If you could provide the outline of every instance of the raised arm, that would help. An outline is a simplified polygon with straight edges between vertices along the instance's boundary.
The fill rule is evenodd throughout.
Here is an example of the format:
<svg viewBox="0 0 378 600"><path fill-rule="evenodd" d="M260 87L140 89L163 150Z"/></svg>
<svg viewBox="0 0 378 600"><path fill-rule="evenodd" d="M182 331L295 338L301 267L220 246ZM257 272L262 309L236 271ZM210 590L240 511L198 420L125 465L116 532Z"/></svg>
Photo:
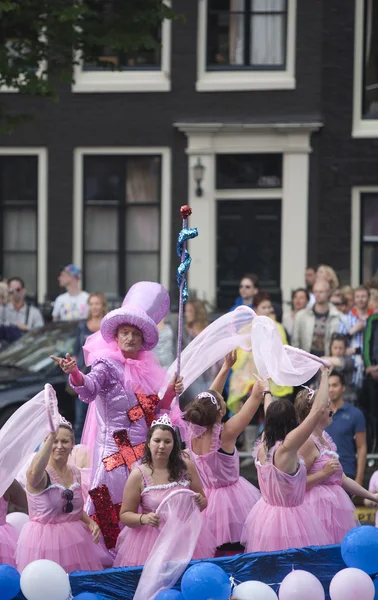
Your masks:
<svg viewBox="0 0 378 600"><path fill-rule="evenodd" d="M271 397L269 389L269 382L263 379L259 376L255 374L255 383L253 387L252 392L238 413L230 418L225 424L221 435L222 447L225 451L229 451L226 446L232 446L231 451L232 451L237 438L247 426L257 411L263 399L264 392L268 392L265 396Z"/></svg>
<svg viewBox="0 0 378 600"><path fill-rule="evenodd" d="M228 376L230 371L235 363L237 359L237 351L235 350L226 355L226 356L219 372L215 379L211 385L211 389L218 392L219 394L223 394L224 387Z"/></svg>
<svg viewBox="0 0 378 600"><path fill-rule="evenodd" d="M18 507L27 511L28 507L27 500L25 492L23 488L17 480L14 480L11 485L8 489L5 495L6 499L11 502Z"/></svg>
<svg viewBox="0 0 378 600"><path fill-rule="evenodd" d="M282 451L290 451L288 452L298 451L305 442L310 436L314 430L325 409L327 409L329 401L329 395L328 380L329 372L326 367L321 367L321 379L319 388L316 394L309 414L300 425L287 435L282 446Z"/></svg>
<svg viewBox="0 0 378 600"><path fill-rule="evenodd" d="M45 489L47 482L46 468L48 463L56 436L56 432L50 432L39 450L34 457L26 473L27 489L31 492L37 493Z"/></svg>

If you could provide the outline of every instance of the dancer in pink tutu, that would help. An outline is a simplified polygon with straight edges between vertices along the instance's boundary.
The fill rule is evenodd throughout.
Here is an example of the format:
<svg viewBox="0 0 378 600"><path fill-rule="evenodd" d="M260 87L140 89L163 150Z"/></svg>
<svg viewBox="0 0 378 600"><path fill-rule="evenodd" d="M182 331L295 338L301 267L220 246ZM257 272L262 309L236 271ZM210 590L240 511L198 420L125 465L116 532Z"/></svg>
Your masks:
<svg viewBox="0 0 378 600"><path fill-rule="evenodd" d="M328 407L328 370L322 367L320 387L307 417L299 426L293 404L287 399L272 401L268 393L265 398L265 426L262 438L256 445L255 461L262 496L252 509L246 520L242 534L242 543L244 542L247 552L267 552L286 549L292 547L297 548L314 545L326 545L331 543L331 538L315 511L304 503L307 473L304 461L298 456L298 451L313 432Z"/></svg>
<svg viewBox="0 0 378 600"><path fill-rule="evenodd" d="M93 450L93 464L91 481L86 509L88 513L100 526L104 544L109 552L109 563L114 559L114 550L120 530L119 514L124 486L132 467L142 456L149 426L160 410L168 409L175 393L184 391L182 385L173 377L172 385L167 388L167 373L160 366L152 351L158 341L159 335L157 325L167 314L170 304L168 292L160 284L152 282L139 282L130 288L121 307L108 313L101 321L100 331L88 337L83 349L87 365L91 365L91 372L84 375L78 370L75 360L68 355L65 359L53 358L70 377L70 384L83 402L90 404L87 414L82 441ZM162 398L158 394L161 387L168 390Z"/></svg>
<svg viewBox="0 0 378 600"><path fill-rule="evenodd" d="M239 435L250 422L260 405L264 395L269 392L269 383L258 377L252 393L238 413L222 425L222 419L226 412L226 404L221 394L230 370L236 359L235 351L226 356L222 367L210 390L200 393L188 406L184 417L185 429L183 435L187 444L188 452L200 475L209 504L204 514L210 530L215 537L218 549L217 556L226 553L234 554L241 551L239 545L243 524L251 509L261 496L255 487L240 476L239 456L235 444ZM238 544L238 548L230 546Z"/></svg>
<svg viewBox="0 0 378 600"><path fill-rule="evenodd" d="M201 511L208 505L195 467L191 461L183 456L178 439L168 416L165 415L154 421L149 431L141 464L135 467L131 473L125 486L120 514L120 519L126 526L119 535L116 548L117 552L113 567L144 565L159 535L162 524L156 511L161 502L174 490L189 489L197 493L192 500ZM196 547L193 558L209 558L214 555L215 545L212 536L206 535ZM181 540L184 545L186 540ZM180 536L179 530L176 535Z"/></svg>
<svg viewBox="0 0 378 600"><path fill-rule="evenodd" d="M25 493L20 484L15 479L11 485L0 500L0 564L6 564L16 567L15 555L18 533L14 527L6 522L6 518L8 510L8 503L11 502L20 508L27 509L27 502Z"/></svg>
<svg viewBox="0 0 378 600"><path fill-rule="evenodd" d="M74 446L74 433L69 423L62 420L57 430L49 434L40 449L36 454L28 470L26 490L30 521L23 527L18 540L16 554L16 564L20 573L31 562L38 559L49 559L61 565L68 572L79 570L97 570L102 569L101 555L106 553L96 544L99 540L100 532L98 525L83 511L83 500L79 469L68 464L68 458Z"/></svg>
<svg viewBox="0 0 378 600"><path fill-rule="evenodd" d="M313 433L301 448L299 452L305 462L307 470L307 489L304 500L320 519L331 536L332 543L339 544L349 530L360 524L354 517L355 507L348 494L355 495L377 503L378 499L378 494L374 494L368 491L356 482L344 474L337 452L337 448L329 434L323 430L332 423L333 414L328 403L328 410L324 411ZM295 402L295 406L300 422L304 421L310 412L313 404L313 390L307 389L298 393Z"/></svg>

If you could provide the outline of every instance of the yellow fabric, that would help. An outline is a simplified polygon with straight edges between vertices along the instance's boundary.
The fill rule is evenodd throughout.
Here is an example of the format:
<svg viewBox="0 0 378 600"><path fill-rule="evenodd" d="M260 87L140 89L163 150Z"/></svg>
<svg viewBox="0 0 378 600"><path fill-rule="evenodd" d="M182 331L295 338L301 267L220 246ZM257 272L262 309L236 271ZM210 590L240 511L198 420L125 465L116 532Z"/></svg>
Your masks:
<svg viewBox="0 0 378 600"><path fill-rule="evenodd" d="M227 404L228 409L234 413L238 412L240 406L240 402L249 392L255 382L253 374L256 373L256 367L254 362L252 353L239 348L237 351L237 360L233 366L232 373L230 380L229 393ZM293 393L293 387L289 386L279 386L270 379L270 390L273 396L279 397L283 397ZM287 344L286 332L281 324L276 322L283 344Z"/></svg>

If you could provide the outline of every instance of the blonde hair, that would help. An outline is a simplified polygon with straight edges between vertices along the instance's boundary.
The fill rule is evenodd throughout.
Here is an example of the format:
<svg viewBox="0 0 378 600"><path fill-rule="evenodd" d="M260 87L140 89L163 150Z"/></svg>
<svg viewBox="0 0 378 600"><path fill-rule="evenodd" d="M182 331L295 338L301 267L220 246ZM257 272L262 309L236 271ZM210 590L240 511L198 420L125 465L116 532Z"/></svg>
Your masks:
<svg viewBox="0 0 378 600"><path fill-rule="evenodd" d="M322 268L326 271L326 275L325 276L327 280L329 283L331 292L332 292L336 289L339 288L339 280L334 269L328 265L322 264L318 266L317 273L318 274L319 269Z"/></svg>
<svg viewBox="0 0 378 600"><path fill-rule="evenodd" d="M88 305L90 301L90 300L95 297L99 299L100 300L102 305L103 311L102 317L106 316L107 310L107 301L105 295L101 292L94 292L89 295L88 300ZM91 313L89 308L88 318L86 319L89 320L92 318Z"/></svg>
<svg viewBox="0 0 378 600"><path fill-rule="evenodd" d="M187 305L191 305L193 307L194 315L194 320L199 326L201 330L205 329L209 323L208 318L208 313L204 303L197 299L192 300L188 300Z"/></svg>
<svg viewBox="0 0 378 600"><path fill-rule="evenodd" d="M378 289L376 288L371 288L370 291L369 303L369 307L372 308L378 303Z"/></svg>

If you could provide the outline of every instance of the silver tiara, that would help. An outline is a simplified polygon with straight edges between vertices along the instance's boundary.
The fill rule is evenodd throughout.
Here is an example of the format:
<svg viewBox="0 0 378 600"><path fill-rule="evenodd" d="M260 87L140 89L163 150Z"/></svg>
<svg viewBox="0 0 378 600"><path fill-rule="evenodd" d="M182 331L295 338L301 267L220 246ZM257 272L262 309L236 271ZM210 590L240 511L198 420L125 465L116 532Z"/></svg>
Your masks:
<svg viewBox="0 0 378 600"><path fill-rule="evenodd" d="M59 424L61 425L65 425L71 429L71 430L73 429L72 424L61 415L59 415Z"/></svg>
<svg viewBox="0 0 378 600"><path fill-rule="evenodd" d="M212 393L208 392L201 392L197 397L197 399L200 399L209 398L213 404L217 406L218 410L220 407L218 401L214 395Z"/></svg>
<svg viewBox="0 0 378 600"><path fill-rule="evenodd" d="M151 426L151 428L157 425L165 425L173 429L174 429L173 425L167 413L164 414L156 420L152 421Z"/></svg>
<svg viewBox="0 0 378 600"><path fill-rule="evenodd" d="M302 387L307 390L308 390L307 397L308 400L312 400L315 394L315 390L307 386L304 385L300 386Z"/></svg>

